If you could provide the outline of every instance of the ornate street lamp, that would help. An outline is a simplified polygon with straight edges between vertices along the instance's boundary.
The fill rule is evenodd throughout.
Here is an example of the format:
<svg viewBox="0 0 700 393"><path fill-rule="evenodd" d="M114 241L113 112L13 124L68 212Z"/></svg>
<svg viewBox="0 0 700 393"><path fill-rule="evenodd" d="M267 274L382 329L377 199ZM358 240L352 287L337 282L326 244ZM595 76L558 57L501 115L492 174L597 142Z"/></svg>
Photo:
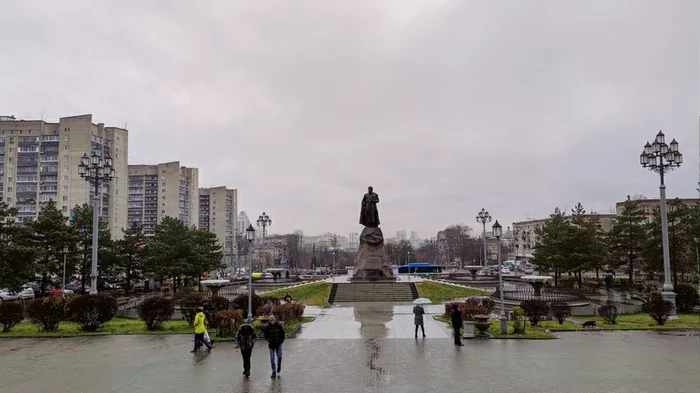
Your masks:
<svg viewBox="0 0 700 393"><path fill-rule="evenodd" d="M93 217L92 240L92 252L91 281L90 294L97 294L97 282L98 250L100 197L99 192L100 185L104 184L108 184L114 179L115 175L112 159L110 156L103 157L101 148L95 148L89 158L86 153L82 157L78 169L78 174L94 188Z"/></svg>
<svg viewBox="0 0 700 393"><path fill-rule="evenodd" d="M482 224L482 228L483 230L482 234L483 246L483 260L482 262L483 266L486 266L487 253L486 238L486 233L485 226L487 222L491 222L492 218L490 214L483 208L477 215L476 221Z"/></svg>
<svg viewBox="0 0 700 393"><path fill-rule="evenodd" d="M640 155L640 163L643 167L660 174L660 206L662 233L662 239L664 270L664 282L662 296L665 300L672 302L674 306L672 313L669 319L677 319L675 304L676 295L673 291L673 285L671 281L669 248L666 199L666 188L664 180L665 173L673 170L679 167L683 162L683 157L678 148L678 143L674 138L670 144L665 144L665 135L660 130L652 145L648 141L644 147L644 151Z"/></svg>
<svg viewBox="0 0 700 393"><path fill-rule="evenodd" d="M265 238L267 233L265 228L272 225L272 221L270 217L264 212L258 217L256 224L257 223L257 227L262 227L263 241L263 246L265 243Z"/></svg>
<svg viewBox="0 0 700 393"><path fill-rule="evenodd" d="M249 243L248 252L249 265L248 278L248 316L247 314L248 323L252 323L252 268L252 243L255 238L255 229L250 224L246 231L245 236Z"/></svg>
<svg viewBox="0 0 700 393"><path fill-rule="evenodd" d="M498 275L499 279L500 308L499 318L500 324L501 334L507 334L507 319L505 315L504 297L503 290L502 268L502 264L501 247L500 239L502 235L502 227L496 219L495 223L492 227L493 235L497 240L497 248L498 246L497 257L499 273Z"/></svg>

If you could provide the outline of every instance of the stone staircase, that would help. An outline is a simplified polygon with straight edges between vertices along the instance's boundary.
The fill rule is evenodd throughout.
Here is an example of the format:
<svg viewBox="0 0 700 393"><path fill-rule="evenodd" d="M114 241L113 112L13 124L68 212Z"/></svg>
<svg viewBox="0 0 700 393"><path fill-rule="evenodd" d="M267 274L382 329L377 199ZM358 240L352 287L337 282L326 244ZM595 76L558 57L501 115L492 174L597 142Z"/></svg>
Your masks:
<svg viewBox="0 0 700 393"><path fill-rule="evenodd" d="M345 302L411 302L418 297L416 288L414 283L342 283L340 284L334 283L332 287L328 302L331 304Z"/></svg>

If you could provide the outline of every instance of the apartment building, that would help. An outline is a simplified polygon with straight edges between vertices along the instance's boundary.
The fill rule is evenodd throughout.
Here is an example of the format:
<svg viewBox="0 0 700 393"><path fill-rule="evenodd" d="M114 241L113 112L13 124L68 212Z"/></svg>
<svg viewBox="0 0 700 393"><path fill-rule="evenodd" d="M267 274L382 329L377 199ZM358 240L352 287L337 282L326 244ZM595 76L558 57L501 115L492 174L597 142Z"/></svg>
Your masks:
<svg viewBox="0 0 700 393"><path fill-rule="evenodd" d="M225 259L230 266L233 261L233 257L236 253L237 247L237 220L238 216L237 207L237 190L219 186L221 187L203 188L199 188L198 193L199 213L198 228L206 230L216 234L222 247Z"/></svg>
<svg viewBox="0 0 700 393"><path fill-rule="evenodd" d="M128 147L128 130L116 127L107 127L102 123L94 124L91 114L60 118L57 123L50 123L43 120L18 120L12 116L0 116L0 198L20 210L16 221L21 222L35 218L42 207L52 199L68 218L74 205L92 204L95 189L81 178L78 172L81 157L85 154L89 155L96 149L101 149L102 153L112 157L116 176L110 183L102 185L98 191L101 205L99 211L101 216L108 224L113 236L119 237L126 224L126 210L127 190L124 176L127 171Z"/></svg>
<svg viewBox="0 0 700 393"><path fill-rule="evenodd" d="M660 209L660 199L640 199L640 207L642 208L645 221L649 223L653 221L654 212L656 209ZM693 207L700 203L700 199L696 198L678 198L683 204L688 206ZM624 209L625 201L616 203L616 214L621 215ZM668 198L667 203L672 199L673 198Z"/></svg>
<svg viewBox="0 0 700 393"><path fill-rule="evenodd" d="M245 237L245 232L251 223L247 214L245 211L241 211L238 215L236 229L239 236L244 237Z"/></svg>
<svg viewBox="0 0 700 393"><path fill-rule="evenodd" d="M515 222L513 224L515 251L517 255L526 256L532 253L539 240L538 230L551 219L549 218ZM592 214L587 214L586 218L593 220L597 220L603 232L609 232L613 227L616 221L616 214L604 214L594 213Z"/></svg>
<svg viewBox="0 0 700 393"><path fill-rule="evenodd" d="M156 225L166 216L179 219L189 226L198 225L199 221L198 178L198 169L183 167L178 161L151 165L128 165L128 206L127 225L136 223L142 226L145 234L150 235L154 234Z"/></svg>

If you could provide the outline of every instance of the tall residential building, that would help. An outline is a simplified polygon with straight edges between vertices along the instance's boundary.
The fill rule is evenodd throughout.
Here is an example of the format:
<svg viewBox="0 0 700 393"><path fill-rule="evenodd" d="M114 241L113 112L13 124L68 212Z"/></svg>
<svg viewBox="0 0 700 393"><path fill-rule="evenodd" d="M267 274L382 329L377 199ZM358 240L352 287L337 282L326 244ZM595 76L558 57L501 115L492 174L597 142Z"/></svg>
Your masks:
<svg viewBox="0 0 700 393"><path fill-rule="evenodd" d="M649 223L653 222L654 212L656 209L660 209L660 199L655 199L640 199L640 206L643 211L643 214L645 218L645 221ZM700 203L700 199L696 198L678 198L683 204L688 206L693 207ZM616 215L620 215L623 213L625 201L616 203Z"/></svg>
<svg viewBox="0 0 700 393"><path fill-rule="evenodd" d="M350 234L349 232L349 244L359 244L359 234L355 232L351 232Z"/></svg>
<svg viewBox="0 0 700 393"><path fill-rule="evenodd" d="M199 225L198 169L181 166L179 162L171 162L153 165L128 165L128 225L135 223L142 225L145 235L154 235L156 225L166 216L180 219L188 226Z"/></svg>
<svg viewBox="0 0 700 393"><path fill-rule="evenodd" d="M518 256L527 256L532 254L539 240L538 230L552 218L545 218L518 222L513 222L513 232L515 251ZM609 232L613 227L616 221L616 214L606 214L592 213L586 214L586 218L597 221L603 232ZM491 232L487 231L487 239L491 236Z"/></svg>
<svg viewBox="0 0 700 393"><path fill-rule="evenodd" d="M241 211L238 215L236 228L239 236L241 236L245 237L245 232L248 227L249 227L250 223L250 221L246 212L245 211Z"/></svg>
<svg viewBox="0 0 700 393"><path fill-rule="evenodd" d="M104 123L93 124L91 114L61 118L56 124L38 120L17 120L12 116L0 116L0 195L6 202L20 210L16 221L21 222L37 217L38 210L50 200L54 200L61 211L69 218L73 206L88 203L92 205L95 189L79 176L78 169L83 154L91 155L93 150L101 148L102 154L112 156L115 177L110 184L102 185L99 191L101 207L98 212L108 224L113 236L119 237L127 223L126 214L127 185L125 180L128 154L128 130L115 127L105 127Z"/></svg>
<svg viewBox="0 0 700 393"><path fill-rule="evenodd" d="M403 240L408 240L407 235L407 231L405 230L400 230L396 232L396 239L400 241Z"/></svg>
<svg viewBox="0 0 700 393"><path fill-rule="evenodd" d="M219 187L205 188L199 188L199 218L198 227L216 234L223 251L225 260L231 266L237 247L236 234L237 216L237 190L233 189L228 189L224 186Z"/></svg>

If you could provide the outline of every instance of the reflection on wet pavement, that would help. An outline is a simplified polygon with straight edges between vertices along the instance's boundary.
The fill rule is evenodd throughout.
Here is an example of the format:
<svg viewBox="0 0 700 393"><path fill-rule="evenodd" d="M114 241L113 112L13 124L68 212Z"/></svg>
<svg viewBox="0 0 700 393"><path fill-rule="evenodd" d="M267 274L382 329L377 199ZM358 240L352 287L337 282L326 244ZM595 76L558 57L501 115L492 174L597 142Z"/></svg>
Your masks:
<svg viewBox="0 0 700 393"><path fill-rule="evenodd" d="M379 302L375 303L346 303L328 308L319 310L314 321L303 326L295 338L306 339L329 339L414 338L415 328L412 310L413 305L398 305ZM427 338L451 338L450 332L444 324L434 320L432 315L425 315L424 322ZM426 312L443 311L442 306L434 306Z"/></svg>

